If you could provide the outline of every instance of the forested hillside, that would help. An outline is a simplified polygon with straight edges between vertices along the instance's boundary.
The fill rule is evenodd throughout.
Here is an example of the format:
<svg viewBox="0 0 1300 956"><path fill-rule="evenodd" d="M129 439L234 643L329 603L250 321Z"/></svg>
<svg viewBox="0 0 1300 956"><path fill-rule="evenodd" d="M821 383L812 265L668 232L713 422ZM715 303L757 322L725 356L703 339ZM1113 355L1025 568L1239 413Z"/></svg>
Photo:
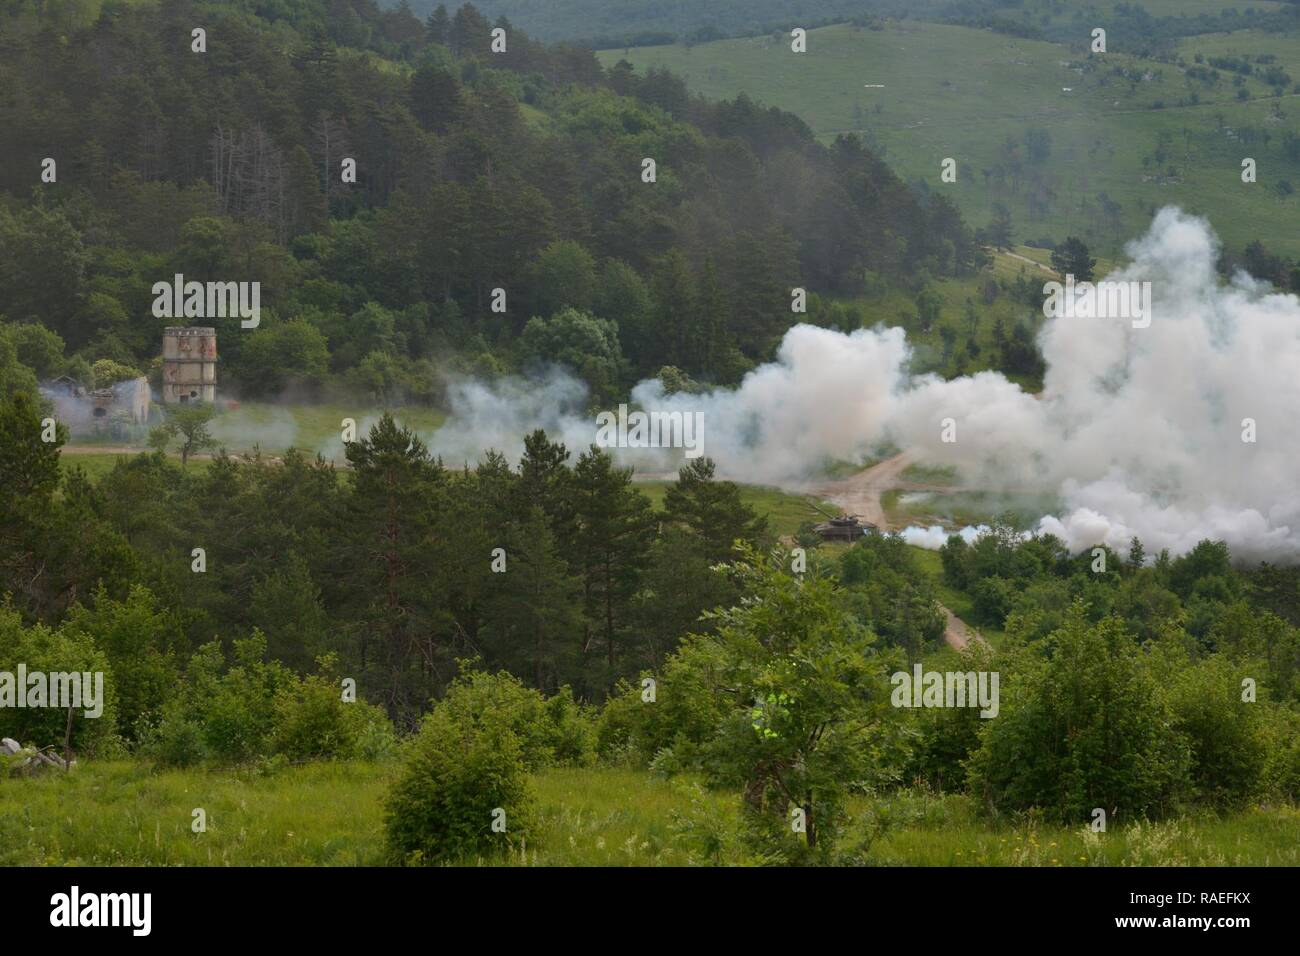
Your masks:
<svg viewBox="0 0 1300 956"><path fill-rule="evenodd" d="M588 50L541 46L506 23L507 52L490 52L490 24L469 5L423 24L404 12L380 13L369 0L271 5L190 2L67 4L63 18L35 19L30 3L6 8L0 64L0 197L0 313L12 323L38 324L62 342L28 327L18 349L42 376L68 371L83 379L97 359L145 370L159 350L162 321L151 316L152 284L180 273L192 280L260 281L264 319L252 332L218 323L224 384L252 396L297 383L340 383L385 400L404 395L432 401L448 368L485 375L560 360L578 369L597 397L609 397L666 364L704 381L734 382L792 325L791 288L854 293L870 279L968 272L980 253L950 202L913 193L853 136L819 146L799 118L740 99L713 104L692 100L674 76L603 69ZM206 28L207 53L191 51L191 29ZM356 160L356 183L342 181L343 160ZM44 158L56 160L56 181L42 182ZM645 159L656 162L656 182L642 181Z"/></svg>

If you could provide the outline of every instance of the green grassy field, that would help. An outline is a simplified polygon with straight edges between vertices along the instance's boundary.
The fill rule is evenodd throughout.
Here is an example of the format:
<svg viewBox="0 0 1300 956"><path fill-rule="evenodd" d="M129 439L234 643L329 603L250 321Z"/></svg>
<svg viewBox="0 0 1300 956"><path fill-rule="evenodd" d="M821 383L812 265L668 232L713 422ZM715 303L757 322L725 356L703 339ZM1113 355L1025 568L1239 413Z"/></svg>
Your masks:
<svg viewBox="0 0 1300 956"><path fill-rule="evenodd" d="M882 495L882 505L892 525L940 525L953 528L990 523L994 519L1009 513L1021 524L1031 525L1044 515L1058 513L1062 503L1053 496L1018 495L968 490L945 492L915 492L892 490Z"/></svg>
<svg viewBox="0 0 1300 956"><path fill-rule="evenodd" d="M754 509L758 514L767 516L770 529L779 536L789 536L794 534L804 522L825 520L809 504L810 498L767 487L747 485L740 485L740 494L742 501ZM657 511L663 509L665 495L672 482L663 481L635 481L636 488L649 498ZM838 514L840 509L829 503L818 501L818 505L828 511Z"/></svg>
<svg viewBox="0 0 1300 956"><path fill-rule="evenodd" d="M232 453L250 451L256 446L269 453L281 452L291 446L343 461L341 433L342 421L349 417L356 422L358 435L364 435L384 410L343 404L297 405L245 402L236 410L224 412L215 419L212 429L214 437ZM409 407L389 409L399 422L425 437L445 421L445 413L429 408Z"/></svg>
<svg viewBox="0 0 1300 956"><path fill-rule="evenodd" d="M65 472L77 466L93 481L97 481L113 470L120 459L128 458L148 450L141 449L128 455L121 453L78 453L66 452L60 455L60 467ZM206 470L211 459L197 458L189 461L188 468L194 470Z"/></svg>
<svg viewBox="0 0 1300 956"><path fill-rule="evenodd" d="M1300 162L1284 158L1282 134L1299 129L1300 109L1293 85L1279 98L1256 76L1243 81L1248 101L1238 101L1232 73L1223 69L1213 86L1187 76L1178 66L1111 52L1088 59L1085 32L1074 46L1020 39L984 30L911 20L885 22L880 30L835 26L809 31L807 54L792 54L786 37L739 38L692 46L676 45L604 51L599 56L608 65L627 58L639 71L662 65L685 77L691 89L712 98L746 95L800 115L823 141L848 131L862 131L903 178L922 180L952 197L975 226L989 222L996 201L1011 208L1017 240L1079 234L1110 256L1148 225L1154 208L1173 203L1208 217L1222 238L1238 247L1256 236L1278 252L1299 255L1300 190L1284 198L1277 189L1283 179L1300 188ZM1195 54L1272 54L1294 81L1300 80L1300 38L1245 31L1184 38L1178 52L1193 67ZM1046 159L1034 160L1027 155L1025 136L1030 127L1048 130L1051 147ZM1261 170L1257 184L1241 183L1241 157L1255 157ZM1268 133L1270 140L1246 147L1236 135L1244 126ZM942 158L958 160L958 182L944 185L939 177ZM1117 216L1107 216L1099 199L1101 192L1120 204ZM1022 164L1019 174L1009 172L1014 157Z"/></svg>
<svg viewBox="0 0 1300 956"><path fill-rule="evenodd" d="M276 769L156 771L139 762L84 763L71 772L0 779L0 865L377 865L384 862L382 799L397 770L392 764L322 763ZM855 798L850 809L859 827L881 826L867 859L879 865L938 865L1095 866L1118 865L1300 865L1300 810L1290 806L1254 807L1224 817L1204 814L1157 824L1114 825L1107 834L1024 821L995 824L979 816L970 798L907 792L879 799ZM539 865L648 866L747 862L734 840L740 804L737 794L706 790L690 778L665 779L628 769L554 769L533 776L539 821L524 846L499 856L459 860L464 865ZM207 832L192 833L193 810L205 810ZM721 845L711 853L708 842L716 838Z"/></svg>
<svg viewBox="0 0 1300 956"><path fill-rule="evenodd" d="M230 454L244 454L259 449L266 454L277 455L292 447L339 461L343 460L341 433L343 419L351 418L356 422L358 435L364 435L382 413L382 409L346 404L293 405L258 402L242 402L238 408L220 411L214 418L209 428L219 448L225 448ZM138 441L127 444L109 439L97 440L80 438L71 444L88 453L67 456L83 462L88 470L102 466L84 461L90 458L107 458L110 467L121 447L128 447L135 453L148 450L142 433ZM443 423L446 417L442 411L424 407L389 408L397 420L425 437ZM103 447L102 455L90 450Z"/></svg>

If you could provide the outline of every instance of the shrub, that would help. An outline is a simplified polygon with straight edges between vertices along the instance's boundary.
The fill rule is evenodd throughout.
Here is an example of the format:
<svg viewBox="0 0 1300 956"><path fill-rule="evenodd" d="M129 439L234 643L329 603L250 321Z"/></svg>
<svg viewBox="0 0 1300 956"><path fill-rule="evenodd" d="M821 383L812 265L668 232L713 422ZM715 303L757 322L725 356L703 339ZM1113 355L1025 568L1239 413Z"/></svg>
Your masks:
<svg viewBox="0 0 1300 956"><path fill-rule="evenodd" d="M1010 582L998 576L991 576L978 581L971 590L973 610L976 622L1000 628L1004 625L1006 618L1012 607L1015 596L1015 592Z"/></svg>
<svg viewBox="0 0 1300 956"><path fill-rule="evenodd" d="M1104 807L1109 814L1119 809L1129 820L1168 812L1187 791L1191 756L1187 738L1173 731L1174 715L1149 666L1118 619L1110 618L1091 626L1081 603L1075 602L1064 624L1045 641L1026 649L1003 649L997 657L1001 680L1000 714L980 732L980 745L966 765L969 784L985 805L996 810L1024 810L1039 806L1057 820L1087 820L1093 807Z"/></svg>
<svg viewBox="0 0 1300 956"><path fill-rule="evenodd" d="M276 701L276 726L272 745L275 752L291 760L361 757L371 759L386 756L393 751L395 739L391 724L381 708L361 701L343 701L340 682L334 677L332 658L321 661L323 674L310 676L282 689Z"/></svg>
<svg viewBox="0 0 1300 956"><path fill-rule="evenodd" d="M500 720L519 740L522 758L527 769L533 771L559 763L582 765L591 762L593 745L590 722L573 699L567 687L549 701L539 692L524 685L512 675L504 671L493 674L473 669L472 663L466 662L466 670L453 682L439 708L445 708L462 720L472 724L485 719Z"/></svg>
<svg viewBox="0 0 1300 956"><path fill-rule="evenodd" d="M1175 719L1174 729L1188 738L1191 749L1191 776L1196 796L1221 805L1239 804L1256 794L1260 788L1268 754L1267 730L1265 722L1267 704L1241 701L1242 678L1247 675L1241 668L1215 654L1193 665L1185 664L1173 681L1170 697Z"/></svg>
<svg viewBox="0 0 1300 956"><path fill-rule="evenodd" d="M205 740L203 728L195 721L185 717L178 707L168 707L162 721L157 727L145 728L140 741L140 750L164 766L185 767L192 766L208 759L209 753Z"/></svg>
<svg viewBox="0 0 1300 956"><path fill-rule="evenodd" d="M385 799L386 848L393 863L425 864L475 853L498 851L526 840L533 812L533 798L528 783L522 743L501 710L473 715L442 702L423 720L419 733L408 745L402 774ZM494 813L504 810L505 832L493 832Z"/></svg>
<svg viewBox="0 0 1300 956"><path fill-rule="evenodd" d="M1280 719L1277 725L1266 773L1273 791L1284 800L1300 801L1300 720L1292 717L1289 728L1286 721Z"/></svg>
<svg viewBox="0 0 1300 956"><path fill-rule="evenodd" d="M164 706L176 690L180 671L176 653L186 648L178 614L160 607L154 595L142 585L133 586L125 602L113 599L101 584L89 609L79 604L72 607L62 629L66 632L89 638L107 657L112 668L119 727L123 736L134 741L159 720Z"/></svg>
<svg viewBox="0 0 1300 956"><path fill-rule="evenodd" d="M19 612L0 604L0 671L14 675L16 695L16 676L22 663L28 675L40 672L49 675L56 673L103 673L101 711L97 718L87 718L84 714L90 707L84 706L73 711L72 748L79 752L101 755L121 746L117 733L117 695L112 673L106 656L88 635L69 629L52 630L41 624L25 629ZM46 746L64 742L68 717L66 709L52 706L12 706L0 706L0 736L10 737L25 745ZM53 695L54 689L47 686L47 695Z"/></svg>
<svg viewBox="0 0 1300 956"><path fill-rule="evenodd" d="M571 689L565 685L557 694L546 701L545 707L551 745L555 763L564 766L585 767L595 763L595 729L593 717L574 699Z"/></svg>
<svg viewBox="0 0 1300 956"><path fill-rule="evenodd" d="M616 694L607 701L597 722L597 751L604 760L622 760L644 769L662 750L672 749L675 763L662 760L658 766L700 770L703 765L702 747L714 738L730 707L720 683L725 652L716 642L704 637L690 635L683 639L678 649L665 663L657 676L655 702L644 702L642 685L620 682Z"/></svg>
<svg viewBox="0 0 1300 956"><path fill-rule="evenodd" d="M265 662L266 639L256 630L251 638L234 641L235 662L224 675L220 673L224 658L219 645L213 642L201 648L190 661L185 713L193 717L204 729L205 742L214 758L230 762L248 759L268 753L275 728L277 695L296 680L292 672L277 662Z"/></svg>
<svg viewBox="0 0 1300 956"><path fill-rule="evenodd" d="M343 701L332 655L318 661L322 673L302 679L278 662L264 662L265 638L257 631L251 639L235 641L235 663L224 674L225 658L217 642L202 646L189 663L185 686L164 709L161 725L142 736L142 750L163 764L188 765L210 759L228 763L275 756L288 761L328 758L384 759L395 753L396 740L391 723L379 707L360 701Z"/></svg>

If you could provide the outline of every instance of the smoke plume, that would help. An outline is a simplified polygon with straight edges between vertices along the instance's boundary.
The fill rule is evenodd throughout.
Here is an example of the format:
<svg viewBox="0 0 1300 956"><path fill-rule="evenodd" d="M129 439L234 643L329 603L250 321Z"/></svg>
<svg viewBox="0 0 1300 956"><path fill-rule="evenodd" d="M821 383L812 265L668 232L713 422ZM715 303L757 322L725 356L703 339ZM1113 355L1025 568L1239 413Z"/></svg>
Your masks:
<svg viewBox="0 0 1300 956"><path fill-rule="evenodd" d="M1149 552L1183 553L1205 538L1222 539L1242 558L1294 561L1300 554L1300 435L1290 418L1300 406L1300 302L1241 275L1225 286L1216 275L1217 241L1204 221L1167 207L1157 215L1148 233L1128 246L1129 264L1106 279L1151 283L1152 311L1147 328L1121 318L1050 318L1038 339L1047 367L1042 394L1031 395L998 373L985 372L950 380L907 374L909 352L902 329L879 326L846 334L801 324L787 332L774 361L750 372L735 389L665 395L658 380L643 381L632 392L632 404L649 410L703 412L705 454L717 461L720 473L737 480L795 487L830 460L852 459L889 443L912 452L919 464L956 467L964 486L1009 492L1056 495L1066 504L1061 514L1042 517L1038 529L1058 535L1075 551L1103 543L1121 550L1137 535ZM582 414L583 386L556 371L541 382L466 383L456 391L451 422L430 439L435 450L474 456L487 445L517 454L523 431L540 426L578 450L595 440L595 414ZM663 453L617 449L615 455L643 471L675 467ZM908 529L909 539L932 547L941 538L933 529Z"/></svg>

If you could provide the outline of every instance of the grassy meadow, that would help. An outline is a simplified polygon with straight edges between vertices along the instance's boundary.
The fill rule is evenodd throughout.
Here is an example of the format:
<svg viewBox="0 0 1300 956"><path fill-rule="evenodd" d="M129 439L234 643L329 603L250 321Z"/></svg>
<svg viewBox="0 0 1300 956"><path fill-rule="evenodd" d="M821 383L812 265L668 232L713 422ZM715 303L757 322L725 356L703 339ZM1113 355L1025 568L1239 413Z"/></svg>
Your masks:
<svg viewBox="0 0 1300 956"><path fill-rule="evenodd" d="M315 404L286 404L266 402L242 402L235 408L219 411L208 428L217 444L215 448L201 454L205 457L221 447L233 455L251 454L258 450L274 457L292 447L342 463L344 459L341 436L341 422L350 417L356 422L358 435L365 435L384 410L337 403ZM144 428L138 440L126 443L109 439L78 437L70 443L72 450L63 457L64 468L78 463L92 478L110 471L121 454L135 454L149 450L144 441ZM426 438L445 421L445 413L431 408L414 406L389 409L397 420ZM191 460L191 466L205 467L203 456ZM174 441L168 452L178 456L178 444Z"/></svg>
<svg viewBox="0 0 1300 956"><path fill-rule="evenodd" d="M770 529L779 536L786 537L793 535L804 522L826 520L811 507L812 498L793 494L769 487L742 485L739 490L742 501L759 513L767 516ZM637 488L650 499L656 510L663 510L665 494L673 482L656 480L635 482ZM832 513L838 513L840 509L830 503L818 501L820 507Z"/></svg>
<svg viewBox="0 0 1300 956"><path fill-rule="evenodd" d="M1237 87L1227 69L1213 85L1189 76L1177 66L1115 52L1088 57L1086 29L1072 45L1021 39L974 28L910 20L883 22L881 30L837 25L809 31L807 54L793 54L785 35L602 51L606 66L625 58L640 71L663 66L684 77L692 91L714 99L741 94L798 114L823 141L845 132L862 132L905 180L922 180L952 197L974 225L988 223L996 201L1009 206L1017 240L1078 234L1107 256L1120 253L1123 242L1146 229L1154 209L1172 203L1209 218L1222 239L1238 247L1257 237L1280 253L1299 255L1300 191L1284 197L1277 189L1283 179L1300 186L1300 161L1286 159L1281 143L1284 132L1300 130L1300 105L1293 85L1280 95L1254 75ZM1190 68L1196 56L1272 54L1294 82L1300 79L1300 45L1295 39L1244 30L1184 38L1177 49ZM1030 127L1049 131L1050 154L1038 163L1025 158L1024 138ZM1011 156L1006 143L1025 161L1020 177L983 176ZM1242 157L1255 157L1260 170L1257 184L1240 182ZM1269 133L1269 142L1244 146L1236 132L1247 126ZM940 161L947 156L958 160L958 183L940 182ZM1102 193L1121 205L1118 217L1106 217L1097 198Z"/></svg>
<svg viewBox="0 0 1300 956"><path fill-rule="evenodd" d="M396 764L326 762L292 766L270 764L235 770L160 771L140 762L85 763L69 773L49 773L31 778L0 778L0 865L175 866L296 865L383 865L383 796L396 771ZM884 798L857 797L850 804L857 829L873 837L866 859L875 865L1018 866L1300 865L1300 810L1290 806L1252 807L1227 815L1201 814L1168 822L1119 824L1104 834L1024 820L993 822L980 816L970 798L905 791ZM539 809L530 838L500 856L465 858L459 865L598 866L670 866L747 863L734 837L739 823L739 794L709 790L691 777L666 779L640 771L602 767L548 770L531 778ZM192 832L193 810L206 812L206 832Z"/></svg>

